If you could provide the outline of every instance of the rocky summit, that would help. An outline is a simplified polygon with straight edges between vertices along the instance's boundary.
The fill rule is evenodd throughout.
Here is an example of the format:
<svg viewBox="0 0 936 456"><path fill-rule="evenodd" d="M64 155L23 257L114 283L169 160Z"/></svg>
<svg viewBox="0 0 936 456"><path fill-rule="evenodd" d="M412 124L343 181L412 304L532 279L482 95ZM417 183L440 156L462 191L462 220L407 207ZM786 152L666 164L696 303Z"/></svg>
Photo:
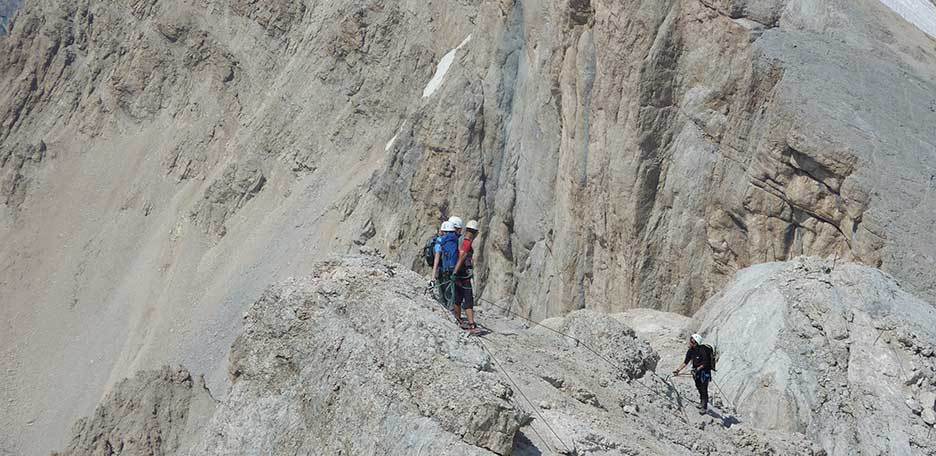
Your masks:
<svg viewBox="0 0 936 456"><path fill-rule="evenodd" d="M139 384L151 403L208 390L217 401L290 390L294 377L259 377L242 316L272 285L314 276L325 258L367 251L428 277L421 249L450 215L480 222L474 273L476 295L537 323L552 321L600 347L628 346L616 361L635 379L655 370L628 332L588 339L605 315L634 312L665 329L685 315L694 326L735 307L747 320L724 320L738 339L726 356L753 363L726 382L738 398L755 397L766 406L738 414L746 427L766 430L750 441L788 451L768 434L798 432L831 453L859 442L884 453L927 448L903 410L930 425L928 372L902 355L884 356L876 351L905 328L914 358L927 331L910 329L917 314L875 310L869 290L900 288L916 310L936 301L936 153L936 4L931 0L466 0L439 2L399 0L0 0L0 373L0 453L42 455L67 448L70 426L102 405L126 403L119 385ZM764 296L775 319L768 323L730 291L754 270L803 258L835 264L828 278L839 294L798 281L809 293ZM438 425L439 440L495 452L510 445L510 409L493 412L516 398L495 394L468 405L501 424L478 434L456 419L403 409L387 411L409 426L418 414ZM331 413L362 419L399 402L374 399L360 410L341 402L310 413L292 402L261 415L214 413L211 426L301 425L297 417ZM858 381L878 364L841 358L873 353L881 369L913 385L883 392ZM339 451L338 439L304 443L284 436L285 451ZM409 445L399 429L372 430L373 442ZM858 424L886 415L909 430ZM357 440L341 452L380 452L385 450ZM744 329L756 321L765 328L763 340L749 339ZM233 448L232 431L202 450ZM179 431L164 446L186 447L188 431ZM670 452L646 440L634 452ZM418 379L403 389L417 395L427 387ZM773 271L760 290L779 286ZM175 386L148 386L168 375ZM299 335L284 333L292 345L305 343ZM342 367L326 364L338 383ZM399 388L398 375L379 388ZM864 315L884 326L868 330ZM372 323L347 321L347 331ZM316 344L335 344L336 331ZM363 355L341 352L357 364ZM778 357L762 366L756 356Z"/></svg>

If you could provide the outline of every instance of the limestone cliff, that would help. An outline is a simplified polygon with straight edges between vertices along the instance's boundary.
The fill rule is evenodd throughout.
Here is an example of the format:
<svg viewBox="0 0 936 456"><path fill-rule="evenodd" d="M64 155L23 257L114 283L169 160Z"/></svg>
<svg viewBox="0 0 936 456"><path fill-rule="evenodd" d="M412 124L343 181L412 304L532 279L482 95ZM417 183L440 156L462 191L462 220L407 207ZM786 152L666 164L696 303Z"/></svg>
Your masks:
<svg viewBox="0 0 936 456"><path fill-rule="evenodd" d="M206 381L221 396L228 388L225 354L238 333L241 313L271 282L308 273L321 255L366 246L415 267L419 249L441 219L453 214L482 221L478 267L479 291L540 320L581 308L605 311L650 307L690 314L742 267L803 254L835 257L880 267L922 298L933 300L935 244L933 200L936 109L936 50L922 0L909 10L875 0L470 0L455 2L367 1L127 0L82 2L25 0L9 35L0 39L0 316L0 370L13 374L0 394L0 427L13 430L0 444L29 454L63 447L64 429L121 379L164 364L205 365Z"/></svg>

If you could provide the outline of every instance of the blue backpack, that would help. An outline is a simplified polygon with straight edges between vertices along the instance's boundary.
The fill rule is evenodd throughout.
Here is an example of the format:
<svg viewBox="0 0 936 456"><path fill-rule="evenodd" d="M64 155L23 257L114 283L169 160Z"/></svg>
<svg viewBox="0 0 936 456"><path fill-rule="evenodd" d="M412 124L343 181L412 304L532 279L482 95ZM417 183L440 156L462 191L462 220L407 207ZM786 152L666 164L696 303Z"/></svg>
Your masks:
<svg viewBox="0 0 936 456"><path fill-rule="evenodd" d="M458 261L459 254L458 249L458 235L454 233L449 233L440 238L439 242L441 247L441 270L446 271L453 271Z"/></svg>

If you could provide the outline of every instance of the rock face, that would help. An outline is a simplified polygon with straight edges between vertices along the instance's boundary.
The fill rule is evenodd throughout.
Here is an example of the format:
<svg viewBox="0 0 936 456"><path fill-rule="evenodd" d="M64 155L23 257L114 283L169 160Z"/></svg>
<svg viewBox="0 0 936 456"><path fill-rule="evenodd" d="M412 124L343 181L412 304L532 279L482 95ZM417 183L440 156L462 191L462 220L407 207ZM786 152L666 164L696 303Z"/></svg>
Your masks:
<svg viewBox="0 0 936 456"><path fill-rule="evenodd" d="M80 420L74 427L74 436L64 452L52 454L58 456L113 455L138 456L159 456L179 454L191 445L215 407L215 401L210 396L202 379L195 379L184 369L167 367L157 371L141 371L133 378L121 381L96 409L93 416Z"/></svg>
<svg viewBox="0 0 936 456"><path fill-rule="evenodd" d="M482 321L492 332L480 340L494 360L498 371L505 373L522 394L513 396L534 420L520 429L513 450L513 455L560 454L603 455L636 454L669 455L693 454L744 455L780 454L821 455L819 447L798 432L774 432L757 429L725 408L714 409L700 417L695 408L697 395L690 384L681 385L654 372L661 356L626 325L622 316L611 316L586 310L542 322L549 329L538 326L532 328L520 321L482 314ZM633 369L641 366L636 376Z"/></svg>
<svg viewBox="0 0 936 456"><path fill-rule="evenodd" d="M477 455L509 454L522 418L510 387L493 369L490 355L446 318L440 307L418 287L424 282L418 275L374 257L349 257L320 263L309 278L289 281L270 288L244 315L243 332L231 348L229 370L232 388L221 402L196 409L192 406L207 397L207 391L184 371L143 372L136 379L120 382L91 418L80 420L66 455L91 454L164 455L298 454Z"/></svg>
<svg viewBox="0 0 936 456"><path fill-rule="evenodd" d="M414 233L425 233L443 213L479 214L484 218L485 291L513 300L516 306L539 318L584 307L613 311L640 305L691 314L737 270L752 264L804 255L834 255L885 269L922 297L934 298L930 273L933 241L929 227L934 211L925 195L932 186L933 102L936 55L931 38L877 1L713 1L513 2L492 17L481 14L478 20L494 29L461 48L443 86L406 121L391 148L386 170L369 183L370 198L387 206L376 219L387 220L371 241L385 243L396 258L411 259ZM472 30L448 38L449 50ZM360 220L373 217L373 210L363 207Z"/></svg>
<svg viewBox="0 0 936 456"><path fill-rule="evenodd" d="M936 362L931 349L936 343L936 308L899 289L896 281L876 269L816 259L803 259L788 263L770 263L742 270L726 290L709 301L697 316L703 333L721 352L716 380L748 424L765 429L804 432L832 455L848 455L870 451L882 454L928 454L936 450L936 438L932 436L934 389L936 385ZM924 415L907 408L907 398L915 398Z"/></svg>
<svg viewBox="0 0 936 456"><path fill-rule="evenodd" d="M933 38L877 0L552 0L472 0L434 4L400 1L99 0L83 2L26 0L9 35L0 39L0 298L0 320L10 322L0 336L0 371L13 373L0 397L1 447L29 455L63 447L67 424L90 411L104 393L137 370L171 364L206 366L206 382L221 396L229 389L225 354L238 333L244 303L253 302L270 283L309 273L322 254L347 252L355 244L384 251L392 260L416 267L420 248L442 218L453 214L481 220L477 290L539 320L583 308L612 312L640 306L691 314L741 267L801 255L833 256L880 267L924 299L936 298L933 180L936 113Z"/></svg>
<svg viewBox="0 0 936 456"><path fill-rule="evenodd" d="M436 305L416 286L424 281L417 275L369 256L326 262L317 268L310 279L290 281L267 292L249 311L244 321L244 333L232 346L230 372L233 388L205 431L204 438L194 455L252 454L272 451L277 454L478 454L508 454L521 420L512 400L513 391L492 370L489 356L442 315L431 312Z"/></svg>

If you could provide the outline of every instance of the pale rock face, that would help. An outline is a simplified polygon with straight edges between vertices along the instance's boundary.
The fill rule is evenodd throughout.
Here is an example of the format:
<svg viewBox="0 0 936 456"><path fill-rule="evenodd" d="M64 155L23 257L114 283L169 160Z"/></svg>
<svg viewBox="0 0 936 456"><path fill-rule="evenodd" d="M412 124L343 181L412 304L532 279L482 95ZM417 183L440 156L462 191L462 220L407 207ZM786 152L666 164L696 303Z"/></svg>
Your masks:
<svg viewBox="0 0 936 456"><path fill-rule="evenodd" d="M229 370L233 387L213 417L192 455L255 454L270 451L280 454L377 454L400 455L423 454L508 454L516 431L521 424L508 384L492 372L490 357L450 323L418 286L423 281L415 274L369 256L324 262L308 279L292 280L270 289L249 311L244 320L244 332L232 346Z"/></svg>
<svg viewBox="0 0 936 456"><path fill-rule="evenodd" d="M936 39L936 5L929 0L880 0L887 6L906 20Z"/></svg>
<svg viewBox="0 0 936 456"><path fill-rule="evenodd" d="M792 262L759 265L740 272L724 291L711 299L696 316L705 339L717 347L721 357L715 379L748 423L761 428L804 432L832 455L847 455L870 449L886 454L916 454L919 446L932 448L934 441L929 433L935 397L929 390L936 377L936 360L923 354L920 348L936 342L936 308L902 291L893 279L874 269L847 263L801 258ZM911 367L922 373L921 381L906 385L900 373ZM920 408L921 416L908 413L907 406ZM906 397L917 397L921 406L908 403Z"/></svg>
<svg viewBox="0 0 936 456"><path fill-rule="evenodd" d="M204 380L200 378L193 378L186 369L165 367L157 371L141 371L132 378L121 381L112 393L102 400L93 416L79 420L74 427L72 440L63 452L53 452L53 456L73 456L118 454L128 456L157 456L181 454L198 440L207 419L215 409L216 403L205 387Z"/></svg>

